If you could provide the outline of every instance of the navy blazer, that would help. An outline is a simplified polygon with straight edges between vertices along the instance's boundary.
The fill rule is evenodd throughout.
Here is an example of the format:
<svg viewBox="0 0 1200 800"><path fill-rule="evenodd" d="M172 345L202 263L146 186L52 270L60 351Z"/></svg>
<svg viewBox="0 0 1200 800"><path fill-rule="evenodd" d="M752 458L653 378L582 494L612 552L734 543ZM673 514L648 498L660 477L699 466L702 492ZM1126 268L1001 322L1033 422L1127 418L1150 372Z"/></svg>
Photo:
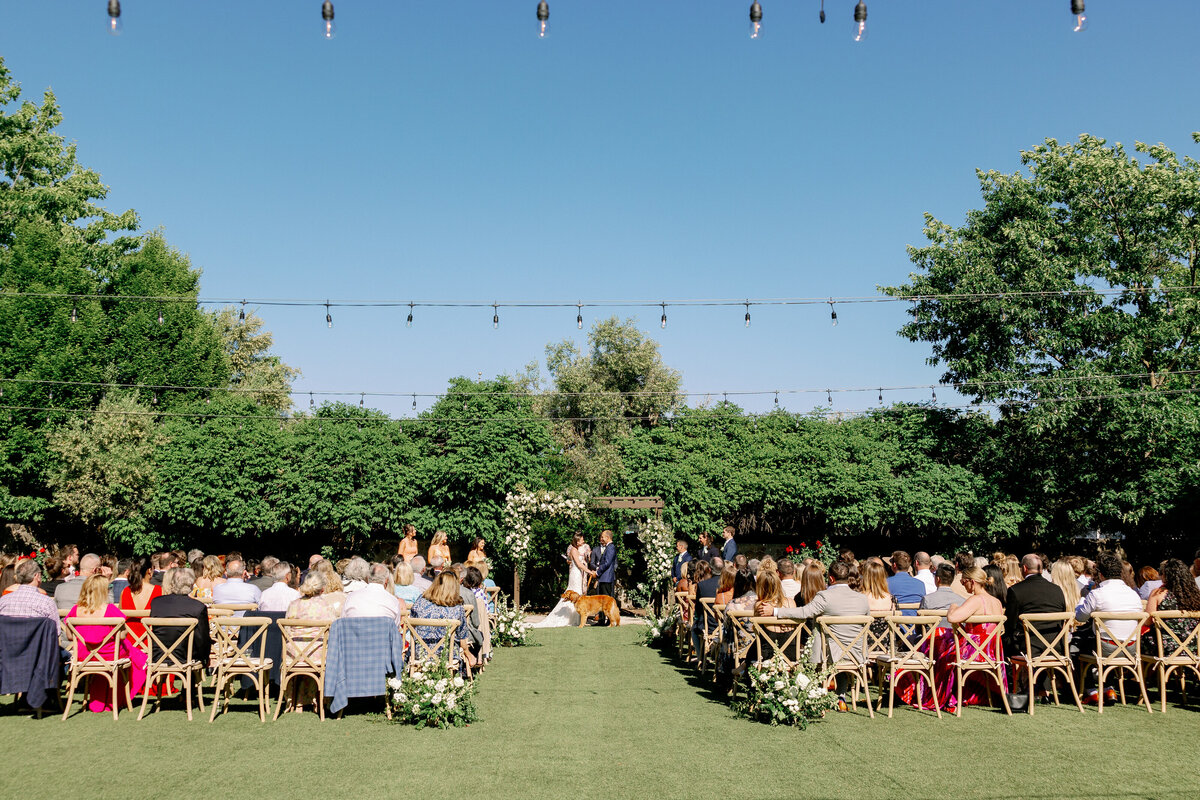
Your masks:
<svg viewBox="0 0 1200 800"><path fill-rule="evenodd" d="M736 555L738 551L736 543L732 537L731 539L726 540L722 548L723 558L726 562L732 561Z"/></svg>
<svg viewBox="0 0 1200 800"><path fill-rule="evenodd" d="M591 555L591 567L597 574L596 579L597 583L615 583L616 560L616 545L611 543L603 547L604 552L602 557L600 545L593 549Z"/></svg>
<svg viewBox="0 0 1200 800"><path fill-rule="evenodd" d="M676 553L673 558L672 569L672 576L675 581L678 581L681 577L681 564L691 562L692 556L686 550L683 554Z"/></svg>

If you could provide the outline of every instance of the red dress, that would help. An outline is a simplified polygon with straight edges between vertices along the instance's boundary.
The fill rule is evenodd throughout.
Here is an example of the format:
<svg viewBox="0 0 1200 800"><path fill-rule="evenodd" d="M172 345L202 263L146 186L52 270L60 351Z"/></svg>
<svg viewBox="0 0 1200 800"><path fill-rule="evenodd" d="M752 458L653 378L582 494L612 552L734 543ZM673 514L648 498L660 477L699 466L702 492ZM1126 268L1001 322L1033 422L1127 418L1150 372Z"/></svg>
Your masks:
<svg viewBox="0 0 1200 800"><path fill-rule="evenodd" d="M162 595L162 587L154 584L149 598L145 606L141 608L137 606L132 593L128 586L123 589L119 602L120 608L124 610L148 610L152 600ZM127 640L131 648L144 637L145 628L139 619L129 618L126 624L129 633ZM174 676L169 676L166 684L168 693L174 692ZM158 696L158 688L157 684L151 694L152 698Z"/></svg>

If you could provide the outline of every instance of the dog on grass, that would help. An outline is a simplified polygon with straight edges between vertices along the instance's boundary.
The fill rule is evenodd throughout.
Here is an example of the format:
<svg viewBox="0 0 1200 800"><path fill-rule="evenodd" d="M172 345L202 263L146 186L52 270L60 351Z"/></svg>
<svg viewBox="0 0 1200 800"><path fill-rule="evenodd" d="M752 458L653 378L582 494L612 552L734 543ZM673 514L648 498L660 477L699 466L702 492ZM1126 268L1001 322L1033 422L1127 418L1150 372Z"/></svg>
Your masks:
<svg viewBox="0 0 1200 800"><path fill-rule="evenodd" d="M620 625L620 613L615 599L605 595L592 595L584 596L572 591L566 591L561 598L573 603L580 616L579 627L583 627L589 617L603 613L607 618L609 627Z"/></svg>

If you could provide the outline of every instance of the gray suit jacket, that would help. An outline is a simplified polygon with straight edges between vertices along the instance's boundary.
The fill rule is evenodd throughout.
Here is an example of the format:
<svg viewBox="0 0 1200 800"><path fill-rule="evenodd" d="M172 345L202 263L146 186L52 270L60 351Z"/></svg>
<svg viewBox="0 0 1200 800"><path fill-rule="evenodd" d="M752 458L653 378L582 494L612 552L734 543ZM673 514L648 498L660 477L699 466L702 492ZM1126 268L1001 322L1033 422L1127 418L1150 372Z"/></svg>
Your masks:
<svg viewBox="0 0 1200 800"><path fill-rule="evenodd" d="M55 590L54 597L57 608L61 610L69 610L77 604L84 579L78 578L59 585ZM111 583L108 592L108 602L114 604L119 601L119 597L114 600Z"/></svg>
<svg viewBox="0 0 1200 800"><path fill-rule="evenodd" d="M781 618L806 619L821 616L865 616L869 614L869 602L866 595L855 591L846 584L835 584L817 593L810 604L797 608L776 608L776 617ZM850 644L859 634L863 626L859 625L835 625L831 630L833 638L828 644L830 661L841 658L843 647ZM820 639L819 633L814 633L813 661L820 661L824 646Z"/></svg>
<svg viewBox="0 0 1200 800"><path fill-rule="evenodd" d="M935 591L926 595L919 604L921 609L931 609L948 610L952 604L960 604L965 601L959 594L948 587L939 586ZM950 624L943 619L937 627L950 628Z"/></svg>

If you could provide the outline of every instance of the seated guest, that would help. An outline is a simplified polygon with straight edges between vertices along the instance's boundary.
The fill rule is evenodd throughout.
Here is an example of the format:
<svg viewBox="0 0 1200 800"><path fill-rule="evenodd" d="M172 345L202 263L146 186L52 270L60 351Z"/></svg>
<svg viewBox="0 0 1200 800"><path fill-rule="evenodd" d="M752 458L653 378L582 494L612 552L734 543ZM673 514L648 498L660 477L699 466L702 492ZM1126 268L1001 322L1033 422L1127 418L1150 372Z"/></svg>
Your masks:
<svg viewBox="0 0 1200 800"><path fill-rule="evenodd" d="M1151 593L1157 588L1163 584L1158 571L1153 566L1143 566L1138 572L1138 578L1141 582L1138 587L1139 596L1144 600L1148 600Z"/></svg>
<svg viewBox="0 0 1200 800"><path fill-rule="evenodd" d="M286 616L291 619L330 621L341 617L346 595L341 591L342 585L330 562L323 559L313 563L298 589L300 596L289 604ZM314 681L307 679L289 681L289 694L288 703L292 710L301 711L309 704L315 704L320 695ZM292 630L293 636L299 639L316 636L319 632L317 628L298 627ZM290 655L295 658L308 650L307 642L301 641L288 646ZM308 656L320 662L324 657L324 649L316 649Z"/></svg>
<svg viewBox="0 0 1200 800"><path fill-rule="evenodd" d="M764 569L762 563L756 577L755 585L756 605L769 606L776 608L796 608L793 598L787 597L783 594L777 571L773 569ZM766 630L773 635L777 643L783 643L792 630L784 626L777 626L767 625Z"/></svg>
<svg viewBox="0 0 1200 800"><path fill-rule="evenodd" d="M201 601L212 601L214 588L218 585L225 582L224 567L217 556L210 555L203 558L202 571L198 574L192 594Z"/></svg>
<svg viewBox="0 0 1200 800"><path fill-rule="evenodd" d="M476 605L474 593L465 583L466 572L467 566L459 561L449 566L449 571L454 573L459 582L460 595L464 606L466 619L471 636L471 646L473 654L477 656L483 644L482 621Z"/></svg>
<svg viewBox="0 0 1200 800"><path fill-rule="evenodd" d="M1066 601L1061 588L1041 577L1042 567L1039 557L1033 554L1027 554L1019 562L1023 579L1008 588L1005 606L1006 619L1005 632L1005 649L1010 655L1025 652L1025 642L1023 626L1019 615L1029 613L1059 613L1067 611ZM1033 623L1034 628L1049 642L1053 642L1061 627L1061 623L1043 623ZM1035 657L1042 654L1044 646L1037 636L1030 635L1031 652L1027 654Z"/></svg>
<svg viewBox="0 0 1200 800"><path fill-rule="evenodd" d="M935 579L933 573L933 568L932 560L929 554L920 550L913 557L915 568L916 568L915 577L925 585L925 593L928 594L936 590Z"/></svg>
<svg viewBox="0 0 1200 800"><path fill-rule="evenodd" d="M954 555L955 578L954 583L950 586L951 590L960 595L963 600L967 599L970 595L963 585L961 577L964 570L968 569L974 566L974 559L970 553L966 551L960 551Z"/></svg>
<svg viewBox="0 0 1200 800"><path fill-rule="evenodd" d="M100 574L101 560L99 556L93 553L88 553L81 558L79 564L79 578L62 583L54 591L54 596L57 607L61 610L69 609L76 605L85 579L91 576ZM109 584L106 578L105 582L109 603L115 602Z"/></svg>
<svg viewBox="0 0 1200 800"><path fill-rule="evenodd" d="M370 573L370 566L365 559L355 556L348 561L342 572L344 580L344 591L349 595L363 588L368 585Z"/></svg>
<svg viewBox="0 0 1200 800"><path fill-rule="evenodd" d="M413 575L413 585L423 593L429 589L432 584L432 580L424 575L427 566L425 560L422 556L416 555L411 560Z"/></svg>
<svg viewBox="0 0 1200 800"><path fill-rule="evenodd" d="M411 611L411 617L421 619L451 619L460 622L454 638L463 648L465 658L471 658L467 646L471 641L470 633L468 629L457 578L452 571L445 571L436 576L428 590L417 599ZM428 645L439 644L444 632L442 628L427 626L415 626L416 634Z"/></svg>
<svg viewBox="0 0 1200 800"><path fill-rule="evenodd" d="M1186 564L1178 559L1170 559L1163 564L1162 584L1151 593L1146 606L1146 612L1181 610L1186 611L1200 611L1200 589L1196 585ZM1185 642L1197 625L1197 619L1181 618L1166 620L1166 624L1181 643ZM1157 655L1157 646L1152 639L1156 631L1152 630L1148 641L1143 639L1143 654ZM1170 655L1178 645L1167 636L1164 642L1164 655Z"/></svg>
<svg viewBox="0 0 1200 800"><path fill-rule="evenodd" d="M960 603L963 598L950 588L956 577L956 570L950 562L944 562L937 567L935 574L935 590L922 598L920 609L947 610L953 605ZM943 619L939 626L947 629L951 626Z"/></svg>
<svg viewBox="0 0 1200 800"><path fill-rule="evenodd" d="M926 593L926 588L924 583L909 574L911 559L907 552L897 550L892 555L891 561L895 572L887 581L888 589L897 605L919 603ZM911 616L916 614L914 609L902 610L903 615Z"/></svg>
<svg viewBox="0 0 1200 800"><path fill-rule="evenodd" d="M474 598L475 612L482 641L477 653L477 660L481 663L485 662L491 658L490 619L488 615L488 599L482 583L482 575L476 565L465 566L461 583L462 589L471 593ZM476 561L477 565L484 562Z"/></svg>
<svg viewBox="0 0 1200 800"><path fill-rule="evenodd" d="M360 617L390 617L399 625L404 606L403 602L394 595L388 586L390 579L390 572L386 565L377 563L368 568L368 582L361 588L349 594L345 602L342 613L343 618Z"/></svg>
<svg viewBox="0 0 1200 800"><path fill-rule="evenodd" d="M1006 588L1010 587L1024 579L1025 575L1021 569L1020 560L1014 555L1009 554L1005 556L1003 563L999 565L1002 571Z"/></svg>
<svg viewBox="0 0 1200 800"><path fill-rule="evenodd" d="M331 602L337 604L338 612L337 616L341 617L341 610L347 597L340 575L334 568L333 564L327 560L321 560L314 569L324 577L325 582L324 595L328 597Z"/></svg>
<svg viewBox="0 0 1200 800"><path fill-rule="evenodd" d="M813 561L805 565L800 577L801 589L798 595L792 598L797 606L804 605L812 601L819 592L827 588L828 584L823 566L818 562ZM857 569L855 565L844 561L852 570Z"/></svg>
<svg viewBox="0 0 1200 800"><path fill-rule="evenodd" d="M735 651L743 649L751 639L750 635L740 627L733 624L730 614L737 612L748 612L753 614L757 598L754 579L748 568L736 570L732 592L733 596L726 606L726 614L717 657L717 672L725 676L732 676Z"/></svg>
<svg viewBox="0 0 1200 800"><path fill-rule="evenodd" d="M261 591L265 591L276 583L272 571L275 565L279 563L279 559L271 555L267 555L262 560L258 566L258 576L246 582L258 587Z"/></svg>
<svg viewBox="0 0 1200 800"><path fill-rule="evenodd" d="M156 596L150 603L150 616L157 618L193 618L198 621L193 633L192 659L208 667L211 648L211 638L207 605L190 596L196 579L194 571L189 568L177 568L164 577L163 594ZM181 636L181 629L165 627L156 629L156 635L167 645L176 644L171 650L180 661L186 660L186 648Z"/></svg>
<svg viewBox="0 0 1200 800"><path fill-rule="evenodd" d="M61 557L51 556L44 561L44 572L50 579L42 583L39 589L52 598L59 586L73 578L70 567Z"/></svg>
<svg viewBox="0 0 1200 800"><path fill-rule="evenodd" d="M412 605L421 594L421 590L414 585L414 575L412 567L403 561L396 565L393 571L393 593L405 603L407 607Z"/></svg>
<svg viewBox="0 0 1200 800"><path fill-rule="evenodd" d="M852 589L849 584L850 566L843 562L834 562L828 570L832 584L818 593L811 602L796 608L783 608L767 602L757 603L756 613L762 616L793 619L809 619L823 615L832 616L860 616L869 614L869 602L866 596ZM862 625L836 625L831 628L832 640L822 642L819 635L813 650L813 661L820 661L827 648L830 663L839 660L843 654L843 649L851 644L861 633ZM845 672L837 675L837 689L839 697L838 710L846 710L845 695L849 678ZM865 658L865 651L855 654L855 658Z"/></svg>
<svg viewBox="0 0 1200 800"><path fill-rule="evenodd" d="M268 588L262 591L258 611L273 612L285 612L291 603L301 595L292 585L293 575L293 568L289 562L276 560L270 568L270 576L273 582Z"/></svg>
<svg viewBox="0 0 1200 800"><path fill-rule="evenodd" d="M81 581L71 581L79 584L78 601L68 612L67 619L93 617L126 619L119 607L109 601L109 580L96 572ZM109 641L99 652L99 657L106 659L121 658L130 660L129 683L130 694L135 697L140 693L145 680L146 653L131 644L131 639L122 637L119 642ZM97 713L112 711L110 685L102 679L91 678L88 690L88 710ZM98 626L84 626L77 629L76 657L83 659L89 651L88 645L98 645L108 636L110 629ZM124 698L125 691L118 689L118 698ZM81 561L81 573L83 569L85 557Z"/></svg>
<svg viewBox="0 0 1200 800"><path fill-rule="evenodd" d="M114 598L119 599L123 594L124 589L129 585L129 573L134 559L127 558L117 560L116 570L110 586Z"/></svg>
<svg viewBox="0 0 1200 800"><path fill-rule="evenodd" d="M1094 612L1141 612L1143 608L1141 598L1121 578L1122 567L1121 559L1112 553L1104 552L1097 557L1096 566L1101 582L1090 590L1075 610L1076 620L1086 624ZM1127 642L1137 628L1137 622L1132 620L1116 620L1106 624L1112 635ZM1103 654L1108 655L1116 651L1117 645L1103 636L1099 643Z"/></svg>
<svg viewBox="0 0 1200 800"><path fill-rule="evenodd" d="M482 585L485 590L497 588L496 584L489 576L490 569L487 561L475 564L480 573L482 578ZM489 598L487 606L489 613L495 613L495 603L491 598L493 594L487 593Z"/></svg>
<svg viewBox="0 0 1200 800"><path fill-rule="evenodd" d="M153 573L152 560L144 556L133 559L130 569L129 582L120 595L117 603L123 611L143 611L148 610L153 599L162 595L162 586L149 583ZM127 624L129 635L135 639L143 638L145 631L139 618L131 618Z"/></svg>
<svg viewBox="0 0 1200 800"><path fill-rule="evenodd" d="M734 587L737 570L733 563L726 562L720 574L719 579L718 588L715 597L716 604L723 605L728 604L733 598Z"/></svg>
<svg viewBox="0 0 1200 800"><path fill-rule="evenodd" d="M15 564L9 563L0 570L0 596L9 592L10 587L16 587L15 570Z"/></svg>
<svg viewBox="0 0 1200 800"><path fill-rule="evenodd" d="M213 587L213 602L219 604L258 604L261 600L261 589L244 581L244 562L239 558L228 557L226 561L225 568L225 581Z"/></svg>
<svg viewBox="0 0 1200 800"><path fill-rule="evenodd" d="M878 560L869 560L861 564L862 573L856 589L867 597L870 612L891 612L895 610L895 601L888 591L886 569ZM880 636L886 633L888 626L886 618L880 617L872 623L871 630L874 635ZM848 582L853 586L853 581Z"/></svg>
<svg viewBox="0 0 1200 800"><path fill-rule="evenodd" d="M0 616L25 617L44 617L53 619L61 634L62 627L57 606L52 598L40 590L42 575L41 566L33 559L25 559L12 566L15 580L12 591L0 597Z"/></svg>
<svg viewBox="0 0 1200 800"><path fill-rule="evenodd" d="M987 587L988 592L1000 602L1003 607L1007 603L1007 580L1004 571L1000 566L993 564L987 564L982 569L990 580Z"/></svg>
<svg viewBox="0 0 1200 800"><path fill-rule="evenodd" d="M696 604L691 633L694 651L698 654L702 651L702 638L704 634L715 628L714 616L706 615L700 604L701 599L716 599L721 579L717 576L713 576L710 564L706 561L698 560L693 562L696 581L696 589L695 594Z"/></svg>
<svg viewBox="0 0 1200 800"><path fill-rule="evenodd" d="M1079 556L1070 556L1065 560L1072 566L1081 595L1085 594L1092 584L1092 580L1089 574L1087 561Z"/></svg>

